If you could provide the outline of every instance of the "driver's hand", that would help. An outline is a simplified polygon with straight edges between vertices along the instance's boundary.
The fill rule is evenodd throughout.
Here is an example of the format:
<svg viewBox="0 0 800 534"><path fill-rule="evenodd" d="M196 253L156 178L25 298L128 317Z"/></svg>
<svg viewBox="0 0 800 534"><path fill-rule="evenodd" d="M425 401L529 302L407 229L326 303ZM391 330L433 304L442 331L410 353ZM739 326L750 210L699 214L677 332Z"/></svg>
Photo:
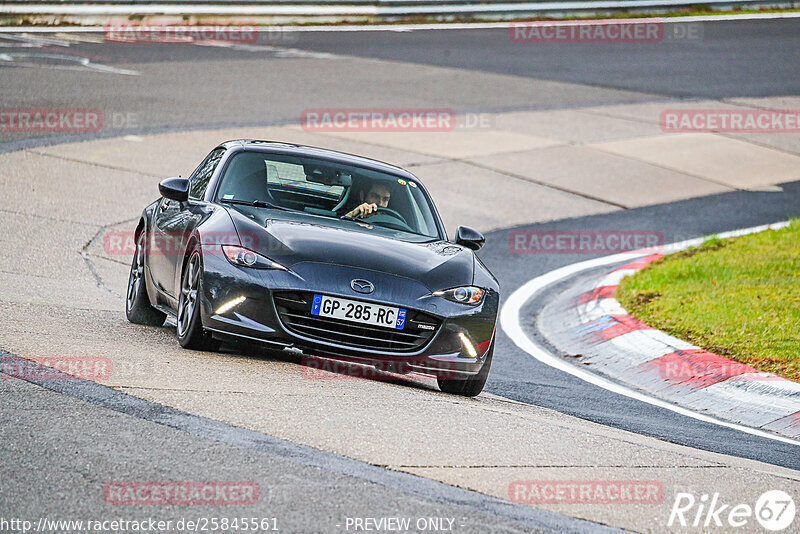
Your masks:
<svg viewBox="0 0 800 534"><path fill-rule="evenodd" d="M373 203L363 203L358 206L348 213L346 215L350 217L367 217L377 212L378 208L377 204Z"/></svg>

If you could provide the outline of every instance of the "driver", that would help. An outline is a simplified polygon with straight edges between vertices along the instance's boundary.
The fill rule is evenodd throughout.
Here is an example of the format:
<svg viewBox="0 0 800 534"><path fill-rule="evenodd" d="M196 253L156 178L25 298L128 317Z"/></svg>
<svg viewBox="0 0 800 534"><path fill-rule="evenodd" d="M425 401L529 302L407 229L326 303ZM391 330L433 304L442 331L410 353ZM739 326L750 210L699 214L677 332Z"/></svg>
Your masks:
<svg viewBox="0 0 800 534"><path fill-rule="evenodd" d="M360 199L362 203L346 214L349 217L359 217L366 218L376 213L379 207L387 208L392 194L386 184L379 182L373 182L366 194L360 190Z"/></svg>

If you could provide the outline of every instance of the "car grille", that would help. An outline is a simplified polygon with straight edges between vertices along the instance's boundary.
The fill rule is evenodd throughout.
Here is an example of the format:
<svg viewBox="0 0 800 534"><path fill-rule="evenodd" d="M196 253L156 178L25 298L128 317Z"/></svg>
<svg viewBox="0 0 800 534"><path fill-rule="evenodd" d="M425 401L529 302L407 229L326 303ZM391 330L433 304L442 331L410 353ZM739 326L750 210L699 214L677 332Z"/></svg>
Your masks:
<svg viewBox="0 0 800 534"><path fill-rule="evenodd" d="M441 324L440 320L428 314L413 310L408 310L404 330L397 330L345 321L333 318L321 317L310 314L313 293L301 292L274 292L273 297L281 321L286 329L293 333L317 340L360 349L372 349L390 352L414 352L425 346L435 334Z"/></svg>

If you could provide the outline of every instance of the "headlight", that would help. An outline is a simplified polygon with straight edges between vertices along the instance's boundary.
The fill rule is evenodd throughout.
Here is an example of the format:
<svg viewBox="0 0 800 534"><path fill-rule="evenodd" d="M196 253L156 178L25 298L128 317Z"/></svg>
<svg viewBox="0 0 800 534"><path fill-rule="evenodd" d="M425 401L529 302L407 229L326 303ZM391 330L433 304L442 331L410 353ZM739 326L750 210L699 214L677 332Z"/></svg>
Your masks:
<svg viewBox="0 0 800 534"><path fill-rule="evenodd" d="M483 289L472 286L464 286L445 290L437 291L431 294L434 296L439 296L455 302L471 305L477 305L481 302L485 292Z"/></svg>
<svg viewBox="0 0 800 534"><path fill-rule="evenodd" d="M230 245L222 245L222 249L226 258L231 263L238 266L255 268L260 269L270 269L287 270L285 267L255 252L243 247Z"/></svg>

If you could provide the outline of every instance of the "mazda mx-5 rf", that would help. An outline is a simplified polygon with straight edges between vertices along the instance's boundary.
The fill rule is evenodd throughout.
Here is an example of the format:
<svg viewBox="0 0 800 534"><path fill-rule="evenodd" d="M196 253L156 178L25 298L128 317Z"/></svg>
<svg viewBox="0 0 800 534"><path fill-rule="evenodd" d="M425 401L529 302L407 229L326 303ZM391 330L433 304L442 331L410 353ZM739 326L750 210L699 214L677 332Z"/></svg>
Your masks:
<svg viewBox="0 0 800 534"><path fill-rule="evenodd" d="M492 361L499 296L498 282L474 252L486 242L478 231L462 226L449 241L441 220L423 184L411 173L386 163L324 149L268 141L238 140L221 144L212 151L188 178L167 178L158 185L161 197L144 209L135 231L135 247L126 300L126 315L132 323L161 326L168 315L174 315L181 347L199 350L216 350L223 341L248 341L279 349L297 349L307 355L368 365L398 373L414 372L437 378L441 391L467 396L477 395L484 387Z"/></svg>

